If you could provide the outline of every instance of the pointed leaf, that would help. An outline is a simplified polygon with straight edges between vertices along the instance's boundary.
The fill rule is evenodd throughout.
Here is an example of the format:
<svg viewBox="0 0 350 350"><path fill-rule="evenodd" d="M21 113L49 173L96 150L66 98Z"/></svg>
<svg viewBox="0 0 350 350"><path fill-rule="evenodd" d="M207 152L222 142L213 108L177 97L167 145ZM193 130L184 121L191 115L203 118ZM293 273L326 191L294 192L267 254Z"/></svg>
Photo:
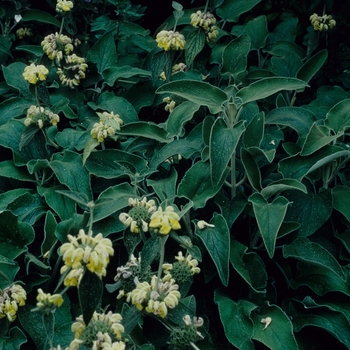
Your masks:
<svg viewBox="0 0 350 350"><path fill-rule="evenodd" d="M247 150L243 148L241 148L241 160L247 175L249 181L254 190L259 191L261 190L261 177L260 170L254 158L251 153Z"/></svg>
<svg viewBox="0 0 350 350"><path fill-rule="evenodd" d="M266 199L278 193L289 190L296 190L301 191L305 193L307 193L307 191L306 186L299 181L294 179L283 179L272 182L260 191L261 195Z"/></svg>
<svg viewBox="0 0 350 350"><path fill-rule="evenodd" d="M349 222L350 220L350 190L348 187L342 186L337 186L333 188L332 193L333 203L334 209L338 210L340 212L346 217Z"/></svg>
<svg viewBox="0 0 350 350"><path fill-rule="evenodd" d="M252 83L248 86L243 88L237 92L236 97L240 100L240 104L246 104L249 102L254 101L265 98L272 95L277 92L283 90L295 90L303 88L309 85L301 80L295 78L275 77L271 77L269 78L265 78L258 81Z"/></svg>
<svg viewBox="0 0 350 350"><path fill-rule="evenodd" d="M259 147L264 135L264 131L265 117L264 112L259 112L261 113L256 114L247 126L245 132L244 131L243 141L245 148L254 147Z"/></svg>
<svg viewBox="0 0 350 350"><path fill-rule="evenodd" d="M326 61L328 56L328 51L325 49L318 52L307 61L302 66L297 73L296 77L308 83L312 78L319 70L323 65Z"/></svg>
<svg viewBox="0 0 350 350"><path fill-rule="evenodd" d="M177 95L189 100L195 103L200 105L207 106L213 114L219 113L222 109L222 104L227 100L227 96L225 92L217 87L204 82L192 80L181 80L179 81L174 81L164 84L156 90L156 93L168 93Z"/></svg>
<svg viewBox="0 0 350 350"><path fill-rule="evenodd" d="M346 99L344 100L339 102L330 109L326 116L325 125L332 129L336 134L341 134L343 133L345 128L349 128L350 126L350 99Z"/></svg>
<svg viewBox="0 0 350 350"><path fill-rule="evenodd" d="M141 270L144 271L148 268L159 255L160 249L160 240L165 238L166 240L167 236L163 237L152 237L148 239L147 240L144 244L141 253Z"/></svg>
<svg viewBox="0 0 350 350"><path fill-rule="evenodd" d="M226 21L231 22L237 22L241 14L245 13L250 10L257 4L262 0L236 0L234 1L225 1L217 10L217 15Z"/></svg>
<svg viewBox="0 0 350 350"><path fill-rule="evenodd" d="M229 266L230 244L230 233L225 220L221 214L214 213L213 217L209 224L214 224L214 227L207 227L203 230L199 230L197 226L195 233L202 241L211 257L217 269L220 278L224 286L228 286L229 272Z"/></svg>
<svg viewBox="0 0 350 350"><path fill-rule="evenodd" d="M287 211L287 208L290 203L285 197L282 196L276 197L272 203L268 203L261 194L255 193L249 197L249 201L252 202L255 216L265 246L271 259L273 257L275 249L275 245L278 232L281 226Z"/></svg>
<svg viewBox="0 0 350 350"><path fill-rule="evenodd" d="M256 50L260 49L264 47L266 43L266 39L269 33L268 34L267 21L267 16L263 15L254 18L247 23L244 29L244 33L248 35L250 39L252 45L251 49Z"/></svg>
<svg viewBox="0 0 350 350"><path fill-rule="evenodd" d="M186 36L185 55L185 60L187 67L191 67L192 64L197 55L202 51L206 42L206 36L204 32L200 27L198 30L191 32L189 36L187 38Z"/></svg>

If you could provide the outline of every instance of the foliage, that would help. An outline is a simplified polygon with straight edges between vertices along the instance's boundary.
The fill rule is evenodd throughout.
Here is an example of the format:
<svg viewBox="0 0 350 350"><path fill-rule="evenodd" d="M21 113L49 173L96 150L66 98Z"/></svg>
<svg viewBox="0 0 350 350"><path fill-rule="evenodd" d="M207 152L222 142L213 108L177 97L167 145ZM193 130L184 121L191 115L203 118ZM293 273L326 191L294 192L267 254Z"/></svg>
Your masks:
<svg viewBox="0 0 350 350"><path fill-rule="evenodd" d="M329 340L338 349L350 349L350 175L348 170L350 113L349 45L347 37L347 14L330 1L278 2L258 0L194 0L189 3L163 2L173 13L167 18L156 18L141 1L51 0L39 4L29 0L7 0L0 10L0 92L0 347L6 349L205 349L320 349ZM23 287L27 295L23 306L13 288ZM98 334L96 330L102 322L106 328Z"/></svg>

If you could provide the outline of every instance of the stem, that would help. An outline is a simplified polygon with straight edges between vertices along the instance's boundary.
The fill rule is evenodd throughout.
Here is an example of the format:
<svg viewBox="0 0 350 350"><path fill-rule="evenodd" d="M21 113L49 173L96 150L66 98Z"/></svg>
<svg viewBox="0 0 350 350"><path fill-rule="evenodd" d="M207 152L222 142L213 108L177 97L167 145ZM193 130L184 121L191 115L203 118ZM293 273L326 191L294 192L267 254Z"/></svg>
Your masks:
<svg viewBox="0 0 350 350"><path fill-rule="evenodd" d="M206 3L203 13L206 13L209 5L209 0L207 0Z"/></svg>
<svg viewBox="0 0 350 350"><path fill-rule="evenodd" d="M59 35L61 35L63 31L64 21L64 17L62 17L61 25L60 28Z"/></svg>
<svg viewBox="0 0 350 350"><path fill-rule="evenodd" d="M160 237L159 243L160 247L160 257L158 269L157 280L157 284L158 284L161 278L162 270L162 266L164 262L165 252L165 243L168 237L167 235L165 236Z"/></svg>
<svg viewBox="0 0 350 350"><path fill-rule="evenodd" d="M88 207L90 210L90 216L89 223L88 236L91 237L92 235L93 218L93 216L94 206L95 206L93 201L92 201L88 203Z"/></svg>
<svg viewBox="0 0 350 350"><path fill-rule="evenodd" d="M37 85L35 85L34 88L35 92L35 96L38 108L39 106L40 108L40 101L38 96Z"/></svg>
<svg viewBox="0 0 350 350"><path fill-rule="evenodd" d="M50 145L59 150L60 148L56 143L51 140L47 134L46 129L41 129L45 138L45 139Z"/></svg>
<svg viewBox="0 0 350 350"><path fill-rule="evenodd" d="M237 186L236 181L236 173L235 175L236 169L236 151L234 151L231 158L231 201L236 195L236 190Z"/></svg>

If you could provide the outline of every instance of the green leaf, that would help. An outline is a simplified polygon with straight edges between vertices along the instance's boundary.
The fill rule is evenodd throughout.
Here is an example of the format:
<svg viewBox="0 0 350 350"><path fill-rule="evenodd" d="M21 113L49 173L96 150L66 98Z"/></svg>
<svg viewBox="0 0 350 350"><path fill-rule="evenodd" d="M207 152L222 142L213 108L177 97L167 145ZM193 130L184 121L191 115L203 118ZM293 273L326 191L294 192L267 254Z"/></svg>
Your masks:
<svg viewBox="0 0 350 350"><path fill-rule="evenodd" d="M92 138L89 132L86 131L73 129L69 128L66 128L61 131L57 132L55 139L56 143L64 149L73 151L75 149L79 151L84 149L86 146L87 141L91 139Z"/></svg>
<svg viewBox="0 0 350 350"><path fill-rule="evenodd" d="M191 101L199 105L207 106L213 114L219 113L222 109L222 104L227 100L227 96L225 92L217 87L208 83L203 82L194 80L182 80L178 81L174 81L166 83L159 87L156 91L157 94L164 93L175 94Z"/></svg>
<svg viewBox="0 0 350 350"><path fill-rule="evenodd" d="M99 305L101 301L103 290L103 286L102 282L98 276L94 273L87 269L84 272L83 276L80 281L78 290L79 302L84 322L85 322L86 326L90 321L94 313Z"/></svg>
<svg viewBox="0 0 350 350"><path fill-rule="evenodd" d="M302 65L302 61L299 56L295 53L291 52L281 57L272 56L271 61L271 71L276 74L274 75L285 77L292 77L294 78L298 70Z"/></svg>
<svg viewBox="0 0 350 350"><path fill-rule="evenodd" d="M270 258L272 258L274 254L276 241L278 232L281 226L287 211L287 208L290 203L285 197L281 196L274 199L272 203L268 203L262 195L258 193L254 193L254 194L250 196L248 200L252 203L255 216L263 241L268 253Z"/></svg>
<svg viewBox="0 0 350 350"><path fill-rule="evenodd" d="M309 111L301 107L291 107L281 107L274 109L267 114L265 124L275 124L279 125L288 126L293 129L298 133L299 137L303 138L307 135L315 120L314 115Z"/></svg>
<svg viewBox="0 0 350 350"><path fill-rule="evenodd" d="M83 153L83 157L82 162L83 160L83 165L85 165L87 159L90 155L93 150L98 146L100 145L100 143L97 139L90 137L86 143L84 149Z"/></svg>
<svg viewBox="0 0 350 350"><path fill-rule="evenodd" d="M298 350L299 349L293 333L293 326L291 321L287 314L277 305L268 305L268 304L260 308L253 311L251 317L254 323L254 328L253 339L254 339L262 343L270 349ZM271 317L271 323L265 328L266 324L260 322L268 317Z"/></svg>
<svg viewBox="0 0 350 350"><path fill-rule="evenodd" d="M311 80L314 75L316 74L326 61L328 56L328 51L325 49L318 52L303 64L303 65L298 71L296 77L301 80L305 81L307 83Z"/></svg>
<svg viewBox="0 0 350 350"><path fill-rule="evenodd" d="M221 72L223 76L227 75L231 75L236 80L241 73L245 72L247 64L247 57L251 46L250 39L248 35L241 35L241 36L233 40L228 44L223 53L223 62Z"/></svg>
<svg viewBox="0 0 350 350"><path fill-rule="evenodd" d="M12 160L6 160L8 161L4 161L0 162L0 176L1 176L18 180L22 181L35 182L36 182L35 177L30 175L25 167L16 167Z"/></svg>
<svg viewBox="0 0 350 350"><path fill-rule="evenodd" d="M346 277L344 271L342 267L333 256L329 251L324 248L319 244L311 241L306 238L302 237L298 237L289 245L283 245L283 255L286 259L291 257L311 264L319 265L325 268L330 270L341 278L345 281Z"/></svg>
<svg viewBox="0 0 350 350"><path fill-rule="evenodd" d="M141 271L145 271L159 255L160 249L160 240L163 239L167 239L167 235L163 237L152 237L148 239L147 240L144 244L141 253Z"/></svg>
<svg viewBox="0 0 350 350"><path fill-rule="evenodd" d="M249 248L235 240L231 240L230 245L230 262L232 266L236 271L253 290L257 293L264 293L266 292L265 288L267 284L267 274L264 263L257 253L253 252L247 252L248 249Z"/></svg>
<svg viewBox="0 0 350 350"><path fill-rule="evenodd" d="M63 156L56 153L53 157L53 161L49 162L51 167L61 184L65 185L72 191L84 193L90 198L92 197L90 182L90 175L88 171L84 168L82 163L82 159L80 155L74 152L68 150L64 152Z"/></svg>
<svg viewBox="0 0 350 350"><path fill-rule="evenodd" d="M339 102L331 108L328 112L326 116L325 125L331 129L337 134L342 134L346 131L343 129L350 127L350 99L346 99L344 100Z"/></svg>
<svg viewBox="0 0 350 350"><path fill-rule="evenodd" d="M184 136L185 132L184 127L185 123L192 119L194 114L197 112L200 106L197 104L190 101L185 101L176 107L169 116L166 125L166 129L168 132L168 138L171 138L175 136Z"/></svg>
<svg viewBox="0 0 350 350"><path fill-rule="evenodd" d="M27 65L22 62L15 62L6 67L2 66L4 76L7 84L12 87L18 90L24 97L28 98L32 96L32 95L29 89L29 85L28 83L24 78L22 74L23 74L24 70Z"/></svg>
<svg viewBox="0 0 350 350"><path fill-rule="evenodd" d="M138 121L140 122L135 122L124 125L122 127L118 134L122 135L135 136L140 136L156 140L160 142L167 142L171 141L167 137L167 131L162 127L154 123L150 122Z"/></svg>
<svg viewBox="0 0 350 350"><path fill-rule="evenodd" d="M205 246L213 261L217 269L220 278L224 286L228 286L229 276L229 268L230 246L230 233L226 222L224 218L221 214L215 213L209 223L215 226L213 227L207 227L200 231L196 224L196 229L195 233L201 240Z"/></svg>
<svg viewBox="0 0 350 350"><path fill-rule="evenodd" d="M340 212L346 217L349 222L350 220L350 190L348 187L342 186L337 186L332 189L332 191L333 205L336 210Z"/></svg>
<svg viewBox="0 0 350 350"><path fill-rule="evenodd" d="M54 246L57 241L57 239L55 235L55 231L57 226L57 223L55 218L51 211L47 211L47 213L45 217L44 230L44 235L42 243L40 249L42 257L46 252L50 252L51 254L51 250L55 247Z"/></svg>
<svg viewBox="0 0 350 350"><path fill-rule="evenodd" d="M115 43L113 35L111 32L108 32L102 36L94 45L89 51L87 55L87 60L96 63L98 71L101 75L103 71L116 65L117 60L117 56Z"/></svg>
<svg viewBox="0 0 350 350"><path fill-rule="evenodd" d="M19 221L17 217L9 211L2 211L0 214L0 255L1 255L9 259L14 259L27 250L27 245L33 242L34 238L34 231L31 225L23 222Z"/></svg>
<svg viewBox="0 0 350 350"><path fill-rule="evenodd" d="M281 160L278 165L278 171L282 174L284 178L292 178L302 180L305 176L326 164L336 159L341 157L345 157L349 156L350 152L339 147L335 146L329 146L327 145L315 152L308 156L300 156L299 154Z"/></svg>
<svg viewBox="0 0 350 350"><path fill-rule="evenodd" d="M204 32L200 27L198 30L195 30L190 33L188 37L186 37L185 54L185 61L187 66L190 67L198 54L202 51L206 42L206 36Z"/></svg>
<svg viewBox="0 0 350 350"><path fill-rule="evenodd" d="M219 290L216 290L214 296L214 301L218 306L220 318L224 328L225 335L230 343L240 350L254 350L255 348L254 344L251 339L254 331L253 326L253 322L250 317L251 313L257 306L250 302L242 299L236 302L221 294Z"/></svg>
<svg viewBox="0 0 350 350"><path fill-rule="evenodd" d="M241 150L241 160L243 165L249 181L251 185L255 191L261 191L261 178L260 169L253 156L250 152L242 147Z"/></svg>
<svg viewBox="0 0 350 350"><path fill-rule="evenodd" d="M267 16L263 15L261 16L256 17L248 22L245 26L244 31L243 33L248 35L250 39L251 45L251 50L256 50L260 49L264 47L266 43L266 39L269 33L268 34L267 21Z"/></svg>
<svg viewBox="0 0 350 350"><path fill-rule="evenodd" d="M287 190L296 190L304 192L306 195L307 191L307 190L306 186L299 181L294 179L282 179L270 183L265 187L260 192L262 196L266 199L270 198L272 196Z"/></svg>
<svg viewBox="0 0 350 350"><path fill-rule="evenodd" d="M209 154L210 160L210 172L211 178L213 185L219 182L222 178L225 172L227 172L227 167L235 151L241 136L245 129L244 126L244 122L242 121L235 124L233 128L227 128L225 121L221 118L217 118L213 125L210 136Z"/></svg>
<svg viewBox="0 0 350 350"><path fill-rule="evenodd" d="M12 97L3 101L0 105L0 125L6 124L9 120L17 117L23 114L25 110L29 108L34 102L31 98L16 97Z"/></svg>
<svg viewBox="0 0 350 350"><path fill-rule="evenodd" d="M127 183L124 183L114 186L108 188L100 194L98 198L95 202L94 217L94 221L98 221L128 206L128 199L135 197L134 187Z"/></svg>
<svg viewBox="0 0 350 350"><path fill-rule="evenodd" d="M243 143L245 148L254 147L259 147L264 135L264 131L265 117L264 112L259 112L261 113L256 114L246 127L243 138Z"/></svg>
<svg viewBox="0 0 350 350"><path fill-rule="evenodd" d="M123 65L125 66L116 66L105 69L103 71L102 75L105 80L106 84L110 86L113 86L118 79L126 79L137 76L145 77L149 77L151 76L151 72L146 70L134 67L127 65Z"/></svg>
<svg viewBox="0 0 350 350"><path fill-rule="evenodd" d="M25 194L29 193L33 193L33 191L25 188L20 188L22 189L17 189L9 190L5 192L0 194L0 211L2 211L6 209L8 205L18 198Z"/></svg>
<svg viewBox="0 0 350 350"><path fill-rule="evenodd" d="M310 193L305 194L298 192L292 192L288 195L288 199L294 204L289 207L286 217L286 221L293 221L298 222L301 226L299 230L299 235L302 237L308 237L321 227L329 218L332 212L332 194L330 190L326 190L318 194Z"/></svg>
<svg viewBox="0 0 350 350"><path fill-rule="evenodd" d="M103 177L109 179L127 175L131 176L135 176L136 173L141 174L147 166L147 161L143 158L127 152L115 149L109 149L105 150L97 151L91 153L91 154L87 160L85 165L89 172L97 176Z"/></svg>
<svg viewBox="0 0 350 350"><path fill-rule="evenodd" d="M37 188L38 193L42 196L44 196L45 200L49 207L57 213L61 220L67 220L73 215L71 214L76 212L76 206L74 201L58 192L56 191L62 190L66 190L66 187L62 185L57 185L59 186L47 187L47 188L39 186Z"/></svg>
<svg viewBox="0 0 350 350"><path fill-rule="evenodd" d="M128 336L135 327L140 320L142 314L140 310L138 310L133 304L130 308L126 303L124 303L121 315L122 315L123 319L124 333L122 333L126 336Z"/></svg>
<svg viewBox="0 0 350 350"><path fill-rule="evenodd" d="M141 235L137 233L132 232L128 229L127 228L124 232L123 239L123 243L129 255L129 256L134 253L134 251L137 246L141 241Z"/></svg>
<svg viewBox="0 0 350 350"><path fill-rule="evenodd" d="M252 83L248 86L241 89L237 92L236 96L239 100L241 105L247 104L249 102L254 101L265 98L272 95L277 92L283 90L295 90L303 88L309 85L304 82L296 78L278 77L271 77L269 78L265 78L258 81Z"/></svg>
<svg viewBox="0 0 350 350"><path fill-rule="evenodd" d="M185 197L193 201L193 209L203 208L208 200L214 196L220 189L223 183L228 172L228 168L221 180L213 185L210 174L210 164L207 162L198 161L186 172L178 186L178 197Z"/></svg>
<svg viewBox="0 0 350 350"><path fill-rule="evenodd" d="M0 348L6 350L16 350L20 349L21 345L27 343L27 338L20 328L16 326L10 329L8 336L1 336L0 334Z"/></svg>
<svg viewBox="0 0 350 350"><path fill-rule="evenodd" d="M23 51L28 52L36 56L36 57L40 57L43 56L43 49L41 45L19 45L18 47L17 45L15 49L19 51Z"/></svg>
<svg viewBox="0 0 350 350"><path fill-rule="evenodd" d="M61 23L54 17L48 13L38 10L34 9L32 10L25 10L21 12L22 20L25 21L36 21L53 25L57 27L60 27Z"/></svg>
<svg viewBox="0 0 350 350"><path fill-rule="evenodd" d="M152 187L155 192L160 200L162 202L166 200L168 200L172 198L175 198L176 192L176 186L178 178L178 174L175 168L173 166L171 169L168 177L161 179L157 179L153 180L151 179L147 179L147 185Z"/></svg>
<svg viewBox="0 0 350 350"><path fill-rule="evenodd" d="M234 1L225 1L216 11L217 15L226 21L231 22L237 22L241 14L248 12L250 10L262 0L236 0Z"/></svg>
<svg viewBox="0 0 350 350"><path fill-rule="evenodd" d="M314 123L309 132L307 136L301 151L300 154L302 156L307 156L315 152L325 146L329 144L339 136L337 135L330 135L330 129L326 126L319 125Z"/></svg>
<svg viewBox="0 0 350 350"><path fill-rule="evenodd" d="M338 312L330 310L325 307L315 308L310 309L306 307L299 302L293 300L293 304L295 307L291 315L293 319L293 323L295 331L298 332L305 327L318 327L323 329L328 332L332 335L340 342L345 345L346 349L350 347L350 342L349 323L345 316ZM335 346L338 344L331 343Z"/></svg>
<svg viewBox="0 0 350 350"><path fill-rule="evenodd" d="M0 288L3 289L11 285L14 281L15 277L20 269L17 262L14 261L5 257L0 254ZM0 244L2 243L0 240ZM1 245L0 249L2 249Z"/></svg>

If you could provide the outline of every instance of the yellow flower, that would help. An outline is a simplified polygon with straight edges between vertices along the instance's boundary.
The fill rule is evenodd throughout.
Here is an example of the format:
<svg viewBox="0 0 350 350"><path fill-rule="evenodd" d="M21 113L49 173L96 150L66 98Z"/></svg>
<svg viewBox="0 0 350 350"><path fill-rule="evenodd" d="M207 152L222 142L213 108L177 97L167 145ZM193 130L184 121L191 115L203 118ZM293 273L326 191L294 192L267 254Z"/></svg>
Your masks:
<svg viewBox="0 0 350 350"><path fill-rule="evenodd" d="M43 128L44 124L44 122L49 122L53 125L57 125L60 119L58 115L52 112L50 109L46 108L40 107L33 105L27 111L27 116L25 120L24 119L24 123L27 127L32 124L36 124L40 127L38 128Z"/></svg>
<svg viewBox="0 0 350 350"><path fill-rule="evenodd" d="M158 47L162 48L166 51L173 50L183 50L186 43L185 40L184 36L178 32L162 30L162 31L157 34L156 39L157 44L158 42Z"/></svg>
<svg viewBox="0 0 350 350"><path fill-rule="evenodd" d="M26 296L26 292L19 284L15 284L0 291L0 319L6 317L12 323L16 318L16 314L19 306L25 305Z"/></svg>
<svg viewBox="0 0 350 350"><path fill-rule="evenodd" d="M68 55L72 52L74 48L72 43L72 39L71 39L67 36L62 34L58 34L57 32L54 34L47 35L41 43L43 50L51 60L57 59L59 61L63 58L63 54Z"/></svg>
<svg viewBox="0 0 350 350"><path fill-rule="evenodd" d="M314 28L315 31L326 31L329 29L333 29L336 25L336 21L331 17L333 16L325 14L322 16L320 16L315 13L311 15L309 19L310 19L311 23Z"/></svg>
<svg viewBox="0 0 350 350"><path fill-rule="evenodd" d="M46 80L47 75L49 71L48 70L45 66L41 65L35 65L33 62L31 65L26 67L24 70L23 75L24 79L28 81L31 84L35 84L39 81L38 80L42 81Z"/></svg>
<svg viewBox="0 0 350 350"><path fill-rule="evenodd" d="M85 78L85 72L88 66L85 62L85 59L77 56L76 54L72 54L65 57L65 63L62 68L58 68L57 73L62 84L69 86L69 87L78 86L80 82L80 80Z"/></svg>
<svg viewBox="0 0 350 350"><path fill-rule="evenodd" d="M16 32L16 36L20 39L22 39L27 36L28 36L28 37L33 35L33 34L30 28L19 28Z"/></svg>
<svg viewBox="0 0 350 350"><path fill-rule="evenodd" d="M196 13L191 14L191 23L193 27L197 28L202 27L205 32L207 36L207 41L215 41L219 33L215 25L216 23L216 19L213 14L209 12L203 13L201 11L197 11Z"/></svg>
<svg viewBox="0 0 350 350"><path fill-rule="evenodd" d="M55 294L51 295L50 293L44 293L42 289L40 288L38 289L37 302L37 308L41 310L41 311L45 313L49 313L51 312L62 305L64 301L61 295L62 294Z"/></svg>
<svg viewBox="0 0 350 350"><path fill-rule="evenodd" d="M62 254L62 258L65 264L61 269L61 274L62 274L69 270L69 272L66 276L64 282L65 286L75 286L79 284L84 268L86 268L90 271L97 274L101 278L106 275L106 268L109 262L109 256L113 256L114 252L111 240L107 238L103 238L103 235L100 233L94 237L85 234L84 230L80 229L79 232L78 237L68 235L69 242L63 244L60 249L60 253Z"/></svg>
<svg viewBox="0 0 350 350"><path fill-rule="evenodd" d="M56 12L59 13L63 13L70 12L73 7L74 6L72 1L62 0L57 0L56 8Z"/></svg>
<svg viewBox="0 0 350 350"><path fill-rule="evenodd" d="M97 139L98 142L102 142L108 137L115 135L116 131L120 131L120 127L123 123L122 119L120 118L119 114L114 115L114 113L102 112L104 113L96 113L98 114L100 118L100 122L94 124L92 129L90 133L92 137Z"/></svg>
<svg viewBox="0 0 350 350"><path fill-rule="evenodd" d="M175 230L179 230L181 227L179 223L180 217L179 219L179 214L175 213L173 206L167 206L164 212L160 206L157 211L153 213L151 217L151 221L149 225L149 227L155 229L159 229L159 233L166 235L171 231L171 229Z"/></svg>

